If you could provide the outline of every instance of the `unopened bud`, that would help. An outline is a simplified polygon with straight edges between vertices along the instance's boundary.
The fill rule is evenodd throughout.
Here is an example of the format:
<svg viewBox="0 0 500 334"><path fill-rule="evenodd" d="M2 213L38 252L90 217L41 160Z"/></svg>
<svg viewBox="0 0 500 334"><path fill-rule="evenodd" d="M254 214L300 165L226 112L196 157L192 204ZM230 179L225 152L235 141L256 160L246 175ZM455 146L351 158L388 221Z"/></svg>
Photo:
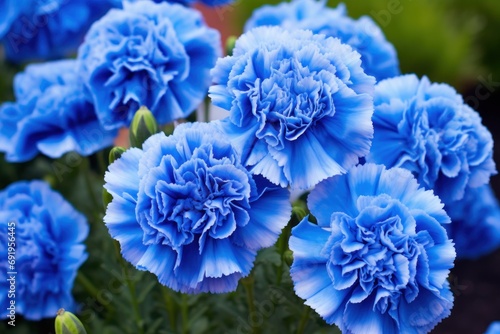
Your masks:
<svg viewBox="0 0 500 334"><path fill-rule="evenodd" d="M87 333L83 325L79 319L72 313L65 310L61 308L57 313L55 321L55 330L56 334L85 334Z"/></svg>
<svg viewBox="0 0 500 334"><path fill-rule="evenodd" d="M110 164L119 159L121 156L126 150L125 148L117 146L112 148L109 154L109 164Z"/></svg>
<svg viewBox="0 0 500 334"><path fill-rule="evenodd" d="M237 38L237 37L233 35L227 38L225 48L226 46L226 53L228 56L232 56L235 45Z"/></svg>
<svg viewBox="0 0 500 334"><path fill-rule="evenodd" d="M135 114L131 124L129 133L130 143L131 147L136 147L141 148L143 143L152 135L159 132L158 127L156 120L154 116L148 108L142 106Z"/></svg>

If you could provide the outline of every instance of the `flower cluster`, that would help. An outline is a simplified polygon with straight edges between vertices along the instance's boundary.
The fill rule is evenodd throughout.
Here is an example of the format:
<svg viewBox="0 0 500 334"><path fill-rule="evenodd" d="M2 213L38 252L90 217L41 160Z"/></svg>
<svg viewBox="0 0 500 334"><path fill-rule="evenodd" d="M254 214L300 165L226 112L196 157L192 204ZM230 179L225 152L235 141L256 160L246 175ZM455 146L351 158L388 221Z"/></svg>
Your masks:
<svg viewBox="0 0 500 334"><path fill-rule="evenodd" d="M22 62L27 60L59 58L74 53L83 39L84 35L92 23L103 15L111 8L121 2L117 0L46 0L42 1L36 0L14 1L9 0L0 2L0 38L5 49L7 58L15 62Z"/></svg>
<svg viewBox="0 0 500 334"><path fill-rule="evenodd" d="M250 275L259 250L273 246L289 223L276 246L279 262L277 276L279 283L291 250L294 258L289 269L296 293L328 323L337 325L343 333L427 333L450 313L454 301L447 278L456 256L475 258L500 246L500 207L488 182L495 171L492 136L481 123L481 119L452 87L412 75L400 76L396 51L370 17L354 20L346 15L346 7L328 8L325 0L298 0L256 9L228 57L221 58L220 33L206 25L200 12L189 6L199 3L215 7L229 3L233 0L33 0L29 1L0 1L0 35L8 57L18 63L30 58L53 58L69 54L80 44L76 58L29 65L14 80L15 101L0 105L0 149L8 162L26 162L40 153L55 159L72 150L85 157L112 145L120 128L130 125L129 148L113 147L104 180L105 224L110 235L120 244L121 255L137 269L153 273L162 285L182 293L226 293L236 290L240 280ZM0 288L6 291L9 253L16 251L16 310L30 321L56 315L58 308L76 309L71 291L78 269L87 258L84 242L90 230L85 218L43 181L16 182L0 193ZM171 126L157 127L189 116L208 94L214 105L230 113L226 119L209 123L174 122L171 135L159 131ZM311 214L298 223L291 219L292 207L289 190L310 191L307 206ZM127 277L139 332L145 329L136 303L151 290L135 291L134 283ZM87 168L88 195L93 195L93 181L98 169L91 160ZM251 279L245 279L251 321L255 308ZM1 316L7 317L9 298L6 292L0 295ZM292 210L299 217L305 205L300 197ZM163 289L168 310L173 306L168 289ZM83 286L93 292L92 284L82 276ZM65 319L74 326L77 316L67 314ZM256 271L254 277L267 276L268 270ZM62 329L64 320L61 313L56 326ZM35 28L26 37L26 26Z"/></svg>
<svg viewBox="0 0 500 334"><path fill-rule="evenodd" d="M345 333L426 333L450 313L454 301L447 279L455 257L455 250L442 225L450 222L441 202L432 192L421 188L409 171L399 168L387 169L379 165L367 164L350 170L346 175L333 177L319 184L311 193L308 200L308 206L317 220L317 225L304 220L291 231L290 248L294 253L294 261L291 268L291 274L297 295L302 298L330 324L334 323Z"/></svg>
<svg viewBox="0 0 500 334"><path fill-rule="evenodd" d="M75 309L75 304L71 292L76 275L78 269L87 258L84 242L88 234L88 226L85 217L77 211L57 193L50 189L48 185L41 181L14 183L0 193L0 253L2 257L0 275L0 298L1 314L3 318L7 317L10 298L8 298L9 284L7 273L12 271L16 272L15 306L18 313L30 320L39 320L46 317L53 317L59 308L63 307L70 310ZM15 248L16 263L11 267L7 264L8 244Z"/></svg>
<svg viewBox="0 0 500 334"><path fill-rule="evenodd" d="M199 12L177 4L146 2L140 1L133 3L124 3L124 9L115 9L110 11L92 26L78 52L79 72L93 101L99 119L105 128L112 129L129 125L135 111L142 105L147 106L153 113L161 125L189 115L202 102L210 83L209 71L220 54L220 37L217 31L206 26Z"/></svg>
<svg viewBox="0 0 500 334"><path fill-rule="evenodd" d="M232 55L219 60L212 72L214 86L210 87L209 94L215 105L230 111L230 117L221 123L221 127L241 153L244 164L251 167L252 173L261 174L275 184L301 189L306 189L331 176L343 173L358 162L358 158L368 154L373 133L372 123L374 78L363 72L358 54L338 40L300 30L289 32L279 27L260 27L247 32L238 39Z"/></svg>
<svg viewBox="0 0 500 334"><path fill-rule="evenodd" d="M289 191L273 186L265 179L251 175L240 162L240 157L228 140L211 124L193 123L178 126L172 135L167 137L162 133L154 135L145 142L142 149L134 148L130 149L111 165L105 176L105 187L113 197L104 219L112 237L120 242L123 256L140 270L147 270L157 275L161 283L175 290L188 293L210 292L219 293L233 291L236 287L239 279L249 274L258 249L273 245L282 229L290 218Z"/></svg>
<svg viewBox="0 0 500 334"><path fill-rule="evenodd" d="M105 130L99 123L92 104L87 98L83 86L76 71L77 67L75 60L63 60L30 65L22 72L16 75L14 82L14 89L17 102L6 102L0 108L0 152L5 152L7 161L18 162L26 161L33 158L40 152L52 158L57 158L70 151L75 151L84 156L89 155L112 144L116 131Z"/></svg>
<svg viewBox="0 0 500 334"><path fill-rule="evenodd" d="M445 203L461 199L468 187L473 188L489 183L489 176L496 173L492 155L493 143L491 133L482 125L480 116L466 104L453 88L445 84L433 84L425 77L420 80L414 75L406 75L382 81L376 85L374 98L375 108L373 119L375 131L371 150L366 159L370 162L384 164L388 167L402 167L412 171L422 185L429 189L433 189Z"/></svg>
<svg viewBox="0 0 500 334"><path fill-rule="evenodd" d="M364 16L356 20L347 16L345 5L341 4L336 8L326 7L326 0L295 0L274 6L267 5L256 10L245 26L246 31L258 26L279 25L289 30L302 29L310 30L314 33L338 38L344 43L349 45L361 55L362 67L368 75L374 76L377 80L381 80L399 75L399 63L394 46L386 40L382 31L370 17Z"/></svg>

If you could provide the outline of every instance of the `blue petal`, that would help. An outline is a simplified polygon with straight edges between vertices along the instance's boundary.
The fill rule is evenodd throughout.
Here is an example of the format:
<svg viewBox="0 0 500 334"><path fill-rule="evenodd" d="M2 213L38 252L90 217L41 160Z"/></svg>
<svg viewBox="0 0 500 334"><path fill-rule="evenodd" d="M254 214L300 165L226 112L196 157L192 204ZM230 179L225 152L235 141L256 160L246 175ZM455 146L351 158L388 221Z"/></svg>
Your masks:
<svg viewBox="0 0 500 334"><path fill-rule="evenodd" d="M193 243L184 246L182 254L181 265L176 268L174 272L176 279L180 286L184 286L195 290L199 284L206 278L217 278L225 281L225 277L239 272L243 276L248 275L252 267L257 252L233 245L229 239L215 240L211 238L207 238L201 255L197 246Z"/></svg>
<svg viewBox="0 0 500 334"><path fill-rule="evenodd" d="M449 275L450 269L454 266L454 262L456 255L454 247L452 242L448 240L443 244L435 246L427 250L427 254L429 261L429 282L433 287L442 288L445 284Z"/></svg>
<svg viewBox="0 0 500 334"><path fill-rule="evenodd" d="M376 301L373 293L369 298L360 303L347 303L343 319L343 326L341 328L345 327L347 331L354 333L403 333L405 331L400 331L396 323L388 313L382 314L373 307Z"/></svg>
<svg viewBox="0 0 500 334"><path fill-rule="evenodd" d="M249 223L243 227L238 228L234 234L234 241L239 244L243 244L244 246L255 250L266 247L272 246L276 241L279 235L288 222L291 216L291 204L289 200L289 191L285 189L279 188L269 184L266 188L261 188L265 182L259 182L259 189L262 193L256 198L249 203L251 207L249 211L250 217Z"/></svg>
<svg viewBox="0 0 500 334"><path fill-rule="evenodd" d="M334 322L338 324L342 314L347 295L350 293L349 289L340 291L333 288L332 282L327 272L324 264L316 264L310 263L304 266L297 266L293 263L290 272L294 285L294 289L297 295L305 300L305 304L310 306L330 324Z"/></svg>
<svg viewBox="0 0 500 334"><path fill-rule="evenodd" d="M135 212L135 202L130 199L125 199L121 197L115 197L111 203L108 206L104 220L111 236L120 243L122 255L130 262L135 265L139 262L148 247L143 244L143 236L144 232L136 219Z"/></svg>
<svg viewBox="0 0 500 334"><path fill-rule="evenodd" d="M292 234L289 240L289 246L294 254L294 260L304 259L304 261L315 263L317 262L322 263L326 263L328 256L323 255L322 251L330 236L330 232L327 231L318 226L313 224L308 221L308 217L306 217L296 226L292 230Z"/></svg>
<svg viewBox="0 0 500 334"><path fill-rule="evenodd" d="M421 289L418 296L412 303L408 303L402 298L398 310L400 325L400 331L405 333L424 334L431 330L443 319L449 316L453 305L453 296L449 290L448 286L437 293L433 293L425 289Z"/></svg>
<svg viewBox="0 0 500 334"><path fill-rule="evenodd" d="M138 261L132 263L140 270L146 270L157 275L160 282L161 283L171 288L176 288L176 282L173 271L177 256L177 253L170 248L170 247L159 244L148 245Z"/></svg>
<svg viewBox="0 0 500 334"><path fill-rule="evenodd" d="M136 148L132 148L124 152L122 156L108 167L109 171L105 173L105 183L104 187L113 197L117 196L120 197L125 195L123 194L128 194L136 199L139 188L139 175L138 177L139 162L143 154L141 150Z"/></svg>

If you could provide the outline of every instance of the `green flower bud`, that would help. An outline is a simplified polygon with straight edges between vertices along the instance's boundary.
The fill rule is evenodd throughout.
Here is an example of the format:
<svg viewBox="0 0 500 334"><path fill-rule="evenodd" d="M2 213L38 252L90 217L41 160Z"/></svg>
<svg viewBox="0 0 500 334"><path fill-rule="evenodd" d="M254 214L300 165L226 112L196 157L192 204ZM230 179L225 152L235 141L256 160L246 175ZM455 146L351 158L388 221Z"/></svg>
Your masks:
<svg viewBox="0 0 500 334"><path fill-rule="evenodd" d="M237 37L233 35L227 38L225 48L226 46L226 53L228 56L232 56L235 45L237 38Z"/></svg>
<svg viewBox="0 0 500 334"><path fill-rule="evenodd" d="M56 334L87 334L85 328L79 319L72 313L65 310L61 308L57 313L55 321L55 330Z"/></svg>
<svg viewBox="0 0 500 334"><path fill-rule="evenodd" d="M301 205L293 205L292 209L292 213L297 217L298 221L300 221L306 217L308 213L307 214L307 209L305 208Z"/></svg>
<svg viewBox="0 0 500 334"><path fill-rule="evenodd" d="M158 126L154 116L151 112L147 107L142 106L135 114L130 127L129 137L131 146L141 148L143 143L152 135L158 132Z"/></svg>
<svg viewBox="0 0 500 334"><path fill-rule="evenodd" d="M109 155L109 164L113 163L115 161L120 158L122 154L126 151L126 149L122 147L113 147L110 152Z"/></svg>

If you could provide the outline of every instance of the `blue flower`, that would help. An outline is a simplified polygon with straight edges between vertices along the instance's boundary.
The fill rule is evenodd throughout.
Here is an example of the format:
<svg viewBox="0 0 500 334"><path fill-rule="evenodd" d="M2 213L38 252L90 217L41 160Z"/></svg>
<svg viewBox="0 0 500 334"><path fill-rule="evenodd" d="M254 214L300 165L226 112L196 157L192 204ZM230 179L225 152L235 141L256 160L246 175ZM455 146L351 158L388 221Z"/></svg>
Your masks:
<svg viewBox="0 0 500 334"><path fill-rule="evenodd" d="M500 207L494 193L489 185L485 185L477 188L466 189L465 195L460 201L452 202L446 205L445 209L452 220L452 224L447 225L448 236L455 242L458 257L463 258L475 259L483 255L490 253L500 246Z"/></svg>
<svg viewBox="0 0 500 334"><path fill-rule="evenodd" d="M143 149L131 148L111 165L105 176L105 187L113 197L104 219L112 237L120 242L123 256L137 268L155 273L161 283L175 290L187 293L211 292L221 293L235 290L239 279L248 275L258 250L273 245L281 231L290 218L291 208L288 191L274 186L262 177L252 175L241 165L239 156L230 143L212 124L192 123L178 126L169 138L162 133L151 136L144 144Z"/></svg>
<svg viewBox="0 0 500 334"><path fill-rule="evenodd" d="M112 144L117 132L103 129L98 120L91 102L87 99L83 86L76 72L76 60L63 60L28 66L25 71L17 75L14 80L14 88L17 102L6 102L0 108L0 151L6 153L6 160L13 162L20 162L32 159L40 152L52 158L57 158L70 151L75 151L84 156L89 155Z"/></svg>
<svg viewBox="0 0 500 334"><path fill-rule="evenodd" d="M198 11L175 4L139 1L135 3L125 3L123 10L112 10L92 26L79 50L78 58L81 63L80 72L92 98L101 124L110 129L129 125L136 110L142 105L147 106L161 125L187 116L198 106L205 96L210 82L209 72L220 53L220 37L217 31L207 27Z"/></svg>
<svg viewBox="0 0 500 334"><path fill-rule="evenodd" d="M420 80L414 75L405 75L378 83L375 90L375 111L373 117L375 132L371 151L365 160L393 167L401 167L410 170L417 178L419 183L428 189L432 189L446 203L461 199L464 195L466 187L477 187L488 183L491 175L496 173L492 155L493 142L490 132L482 125L480 116L466 104L453 88L445 84L433 84L425 77Z"/></svg>
<svg viewBox="0 0 500 334"><path fill-rule="evenodd" d="M341 4L336 8L330 8L326 6L326 0L295 0L290 2L284 2L275 6L266 5L256 10L245 25L245 31L261 26L278 25L290 30L301 29L309 30L317 34L324 34L329 37L337 37L344 43L349 45L361 55L362 65L366 73L380 80L400 75L398 58L394 46L386 40L382 31L376 23L367 15L355 20L347 16L345 5Z"/></svg>
<svg viewBox="0 0 500 334"><path fill-rule="evenodd" d="M491 323L491 325L490 325L485 333L486 334L500 334L500 321L496 321L496 322Z"/></svg>
<svg viewBox="0 0 500 334"><path fill-rule="evenodd" d="M81 43L85 34L92 23L103 15L114 5L120 4L115 0L24 0L22 1L8 1L0 6L0 37L5 48L7 58L14 62L22 62L35 59L49 59L58 58L70 55L75 52L77 48ZM1 21L4 15L6 20Z"/></svg>
<svg viewBox="0 0 500 334"><path fill-rule="evenodd" d="M84 216L78 212L59 194L42 181L17 182L0 192L0 292L1 318L8 318L11 298L6 292L10 290L9 272L16 272L15 277L15 313L31 320L38 320L49 317L53 318L59 308L75 310L75 303L71 293L77 270L87 258L84 242L89 232L88 224ZM15 263L8 263L9 253L15 257Z"/></svg>
<svg viewBox="0 0 500 334"><path fill-rule="evenodd" d="M343 173L358 162L358 157L368 154L373 134L372 122L374 78L365 74L360 65L359 55L348 46L335 39L300 30L289 32L279 27L259 27L246 33L239 38L231 56L220 59L212 71L213 81L217 84L210 88L210 96L215 105L230 111L230 117L222 123L222 127L235 146L242 154L242 160L256 174L261 174L275 184L300 189L306 189L330 176Z"/></svg>
<svg viewBox="0 0 500 334"><path fill-rule="evenodd" d="M442 225L450 222L441 202L432 192L421 188L409 171L400 168L386 169L381 165L367 164L352 169L345 175L330 178L317 185L308 197L308 206L317 220L317 225L308 222L307 217L293 229L289 244L295 258L290 270L296 294L315 310L330 324L336 324L343 332L356 334L361 333L426 333L450 313L454 301L447 279L455 257L455 250Z"/></svg>

